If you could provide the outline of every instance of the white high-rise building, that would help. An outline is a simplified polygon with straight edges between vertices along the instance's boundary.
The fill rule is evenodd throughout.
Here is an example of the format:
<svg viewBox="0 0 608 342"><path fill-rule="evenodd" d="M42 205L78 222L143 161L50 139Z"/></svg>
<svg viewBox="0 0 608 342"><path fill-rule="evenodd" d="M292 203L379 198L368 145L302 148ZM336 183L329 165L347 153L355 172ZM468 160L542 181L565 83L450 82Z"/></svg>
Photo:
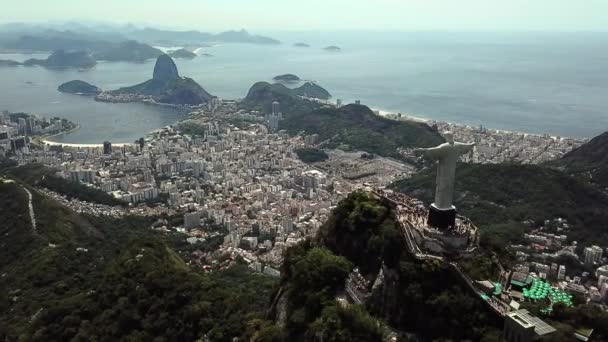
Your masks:
<svg viewBox="0 0 608 342"><path fill-rule="evenodd" d="M560 265L558 270L557 277L558 280L564 280L565 278L566 273L566 269L564 265Z"/></svg>
<svg viewBox="0 0 608 342"><path fill-rule="evenodd" d="M584 256L585 264L591 265L600 262L602 257L603 251L599 246L593 246L589 247L584 248Z"/></svg>
<svg viewBox="0 0 608 342"><path fill-rule="evenodd" d="M272 114L276 116L279 116L281 112L280 107L280 103L276 101L275 100L272 104Z"/></svg>
<svg viewBox="0 0 608 342"><path fill-rule="evenodd" d="M603 283L601 287L599 289L600 295L602 296L603 300L606 300L608 297L608 283Z"/></svg>

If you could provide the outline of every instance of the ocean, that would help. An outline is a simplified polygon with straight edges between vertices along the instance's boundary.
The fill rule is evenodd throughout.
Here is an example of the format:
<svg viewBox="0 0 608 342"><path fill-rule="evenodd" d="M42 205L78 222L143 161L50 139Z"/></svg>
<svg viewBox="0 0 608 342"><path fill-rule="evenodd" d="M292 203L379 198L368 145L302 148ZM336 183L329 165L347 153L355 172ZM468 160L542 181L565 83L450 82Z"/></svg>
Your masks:
<svg viewBox="0 0 608 342"><path fill-rule="evenodd" d="M269 81L278 74L293 73L303 79L317 82L346 104L358 100L372 108L392 112L400 112L411 116L499 129L566 136L591 137L608 130L608 33L447 33L431 32L397 33L293 33L270 32L266 33L283 41L282 45L223 44L202 48L214 57L199 57L193 60L176 60L180 74L194 79L212 94L225 99L243 98L252 84L258 81ZM61 83L75 79L86 81L106 90L139 83L151 78L154 60L139 64L127 63L100 63L92 70L80 72L76 70L49 70L39 67L0 68L0 110L33 112L48 116L62 116L80 124L81 130L53 139L68 143L131 142L151 130L173 123L183 115L167 109L135 104L96 103L92 98L59 93L56 89ZM5 55L1 59L24 60L41 55ZM343 52L333 53L321 49L329 45L341 46ZM307 42L311 48L292 47L294 42Z"/></svg>

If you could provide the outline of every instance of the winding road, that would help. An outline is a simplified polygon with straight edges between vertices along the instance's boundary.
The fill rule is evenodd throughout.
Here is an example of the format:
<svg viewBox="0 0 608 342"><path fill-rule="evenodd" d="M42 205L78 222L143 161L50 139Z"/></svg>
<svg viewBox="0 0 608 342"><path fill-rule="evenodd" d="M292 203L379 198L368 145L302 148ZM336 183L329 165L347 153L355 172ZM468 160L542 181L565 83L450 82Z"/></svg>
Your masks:
<svg viewBox="0 0 608 342"><path fill-rule="evenodd" d="M28 209L31 223L33 232L36 234L38 233L36 223L36 219L33 205L32 196L31 192L25 187L23 186L21 187L24 189L28 196Z"/></svg>

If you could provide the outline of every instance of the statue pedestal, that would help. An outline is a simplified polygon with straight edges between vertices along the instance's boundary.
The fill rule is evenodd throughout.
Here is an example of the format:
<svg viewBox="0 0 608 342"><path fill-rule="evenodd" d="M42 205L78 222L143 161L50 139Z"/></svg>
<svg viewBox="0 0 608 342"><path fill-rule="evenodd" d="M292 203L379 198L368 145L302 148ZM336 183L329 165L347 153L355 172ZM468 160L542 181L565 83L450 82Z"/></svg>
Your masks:
<svg viewBox="0 0 608 342"><path fill-rule="evenodd" d="M441 230L447 230L449 227L454 228L456 224L456 209L453 205L452 207L447 209L441 209L436 207L434 202L429 208L429 213L427 221L427 224L432 227L437 228Z"/></svg>

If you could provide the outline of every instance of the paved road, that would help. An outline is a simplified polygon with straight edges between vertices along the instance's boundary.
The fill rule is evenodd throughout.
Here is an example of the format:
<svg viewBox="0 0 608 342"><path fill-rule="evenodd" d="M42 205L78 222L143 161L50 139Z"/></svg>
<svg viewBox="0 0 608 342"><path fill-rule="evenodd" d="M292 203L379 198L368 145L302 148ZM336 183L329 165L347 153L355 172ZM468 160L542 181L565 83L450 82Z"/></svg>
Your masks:
<svg viewBox="0 0 608 342"><path fill-rule="evenodd" d="M31 223L33 232L36 234L38 233L36 224L36 220L32 199L32 195L30 191L25 187L23 187L28 196L28 209Z"/></svg>

